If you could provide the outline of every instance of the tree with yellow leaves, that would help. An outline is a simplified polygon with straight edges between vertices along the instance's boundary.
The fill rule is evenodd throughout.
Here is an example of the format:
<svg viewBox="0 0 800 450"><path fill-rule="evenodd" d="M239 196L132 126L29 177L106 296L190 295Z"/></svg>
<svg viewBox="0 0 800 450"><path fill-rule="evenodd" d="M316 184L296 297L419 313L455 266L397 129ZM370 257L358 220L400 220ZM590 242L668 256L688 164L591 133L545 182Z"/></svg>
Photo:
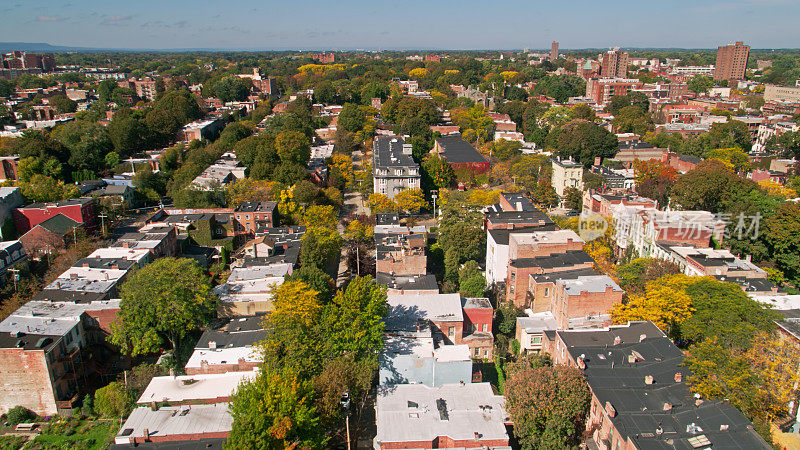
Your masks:
<svg viewBox="0 0 800 450"><path fill-rule="evenodd" d="M643 320L652 322L666 333L670 334L674 326L692 315L694 311L691 300L685 291L686 284L685 275L666 276L648 284L643 295L631 295L627 304L615 304L611 311L612 319L616 324L623 324L629 321L636 321Z"/></svg>
<svg viewBox="0 0 800 450"><path fill-rule="evenodd" d="M770 180L763 180L758 182L762 189L764 189L768 194L785 198L792 199L797 197L797 193L794 189L788 188L774 181Z"/></svg>
<svg viewBox="0 0 800 450"><path fill-rule="evenodd" d="M369 195L368 204L371 211L374 214L397 212L398 208L397 204L386 196L382 194L378 193L373 193Z"/></svg>
<svg viewBox="0 0 800 450"><path fill-rule="evenodd" d="M418 80L427 77L428 73L429 73L428 69L424 68L417 68L410 70L409 75L410 77Z"/></svg>
<svg viewBox="0 0 800 450"><path fill-rule="evenodd" d="M761 382L759 388L760 404L764 405L769 420L781 417L790 412L788 408L790 402L796 399L800 377L800 348L796 345L774 333L760 333L755 339L752 348L745 355L752 368L758 375Z"/></svg>
<svg viewBox="0 0 800 450"><path fill-rule="evenodd" d="M329 167L331 177L336 179L336 180L340 185L344 185L353 182L353 163L351 157L343 154L333 154L328 161L328 169Z"/></svg>
<svg viewBox="0 0 800 450"><path fill-rule="evenodd" d="M321 227L335 230L338 220L334 207L330 205L315 205L309 207L303 212L302 225L309 227Z"/></svg>
<svg viewBox="0 0 800 450"><path fill-rule="evenodd" d="M394 200L398 208L403 211L410 213L415 213L424 208L428 208L428 204L425 200L424 194L420 188L413 188L411 189L406 189L400 192L396 195Z"/></svg>
<svg viewBox="0 0 800 450"><path fill-rule="evenodd" d="M269 201L273 199L276 192L276 188L279 188L279 183L265 180L257 180L249 178L242 178L226 186L225 192L228 207L232 208L236 208L242 203L248 201Z"/></svg>

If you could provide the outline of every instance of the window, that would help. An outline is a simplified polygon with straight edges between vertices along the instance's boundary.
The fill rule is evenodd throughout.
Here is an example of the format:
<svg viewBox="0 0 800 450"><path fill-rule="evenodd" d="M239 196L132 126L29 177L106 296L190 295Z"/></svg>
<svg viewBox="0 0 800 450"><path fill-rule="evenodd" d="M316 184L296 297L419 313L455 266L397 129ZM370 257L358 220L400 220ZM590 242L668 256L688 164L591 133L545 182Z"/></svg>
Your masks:
<svg viewBox="0 0 800 450"><path fill-rule="evenodd" d="M545 287L544 290L544 296L547 297L549 296L549 287Z"/></svg>
<svg viewBox="0 0 800 450"><path fill-rule="evenodd" d="M487 332L488 330L488 324L484 323L483 325L482 323L482 330L483 332Z"/></svg>
<svg viewBox="0 0 800 450"><path fill-rule="evenodd" d="M475 348L474 355L476 358L480 356L480 350L479 348Z"/></svg>
<svg viewBox="0 0 800 450"><path fill-rule="evenodd" d="M488 349L484 349L483 351L484 355L485 356L483 357L488 359Z"/></svg>
<svg viewBox="0 0 800 450"><path fill-rule="evenodd" d="M456 328L455 326L450 326L448 332L449 337L451 338L455 338Z"/></svg>
<svg viewBox="0 0 800 450"><path fill-rule="evenodd" d="M534 344L541 344L542 340L542 337L540 336L535 336L531 337L531 343Z"/></svg>
<svg viewBox="0 0 800 450"><path fill-rule="evenodd" d="M249 218L249 214L247 215L245 215L245 220L249 220L250 216Z"/></svg>

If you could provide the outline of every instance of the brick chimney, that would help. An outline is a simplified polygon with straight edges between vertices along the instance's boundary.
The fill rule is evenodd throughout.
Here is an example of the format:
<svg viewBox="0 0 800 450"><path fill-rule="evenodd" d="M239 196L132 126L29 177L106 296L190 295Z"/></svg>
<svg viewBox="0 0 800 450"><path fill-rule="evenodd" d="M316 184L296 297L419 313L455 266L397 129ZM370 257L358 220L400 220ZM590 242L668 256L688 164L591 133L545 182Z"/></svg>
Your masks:
<svg viewBox="0 0 800 450"><path fill-rule="evenodd" d="M682 373L680 372L676 372L674 376L674 380L677 384L678 383L682 382Z"/></svg>

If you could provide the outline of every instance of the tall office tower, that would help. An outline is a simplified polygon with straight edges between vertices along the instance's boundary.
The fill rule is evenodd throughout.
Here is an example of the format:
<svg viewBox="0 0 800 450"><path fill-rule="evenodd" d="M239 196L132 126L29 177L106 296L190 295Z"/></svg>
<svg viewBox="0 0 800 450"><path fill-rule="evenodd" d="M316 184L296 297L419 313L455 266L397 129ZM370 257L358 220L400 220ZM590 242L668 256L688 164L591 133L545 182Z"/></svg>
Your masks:
<svg viewBox="0 0 800 450"><path fill-rule="evenodd" d="M550 60L554 61L558 58L559 54L559 42L557 41L553 41L551 45Z"/></svg>
<svg viewBox="0 0 800 450"><path fill-rule="evenodd" d="M735 42L737 43L718 47L715 70L714 73L714 79L718 81L725 80L741 80L745 78L746 67L750 49L750 46L744 44L740 41Z"/></svg>
<svg viewBox="0 0 800 450"><path fill-rule="evenodd" d="M608 78L627 78L628 62L628 53L618 49L620 48L615 48L603 54L602 53L601 72L601 77Z"/></svg>

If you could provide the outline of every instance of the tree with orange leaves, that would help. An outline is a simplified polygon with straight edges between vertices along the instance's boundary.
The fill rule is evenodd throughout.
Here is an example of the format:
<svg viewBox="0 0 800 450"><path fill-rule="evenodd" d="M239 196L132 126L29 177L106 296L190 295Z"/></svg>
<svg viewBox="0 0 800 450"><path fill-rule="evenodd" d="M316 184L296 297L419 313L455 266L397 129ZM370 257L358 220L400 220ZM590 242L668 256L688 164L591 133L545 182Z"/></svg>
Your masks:
<svg viewBox="0 0 800 450"><path fill-rule="evenodd" d="M672 187L677 179L678 173L674 168L660 161L656 160L644 161L636 160L634 163L634 168L637 191L640 195L657 200L660 207L666 204Z"/></svg>

